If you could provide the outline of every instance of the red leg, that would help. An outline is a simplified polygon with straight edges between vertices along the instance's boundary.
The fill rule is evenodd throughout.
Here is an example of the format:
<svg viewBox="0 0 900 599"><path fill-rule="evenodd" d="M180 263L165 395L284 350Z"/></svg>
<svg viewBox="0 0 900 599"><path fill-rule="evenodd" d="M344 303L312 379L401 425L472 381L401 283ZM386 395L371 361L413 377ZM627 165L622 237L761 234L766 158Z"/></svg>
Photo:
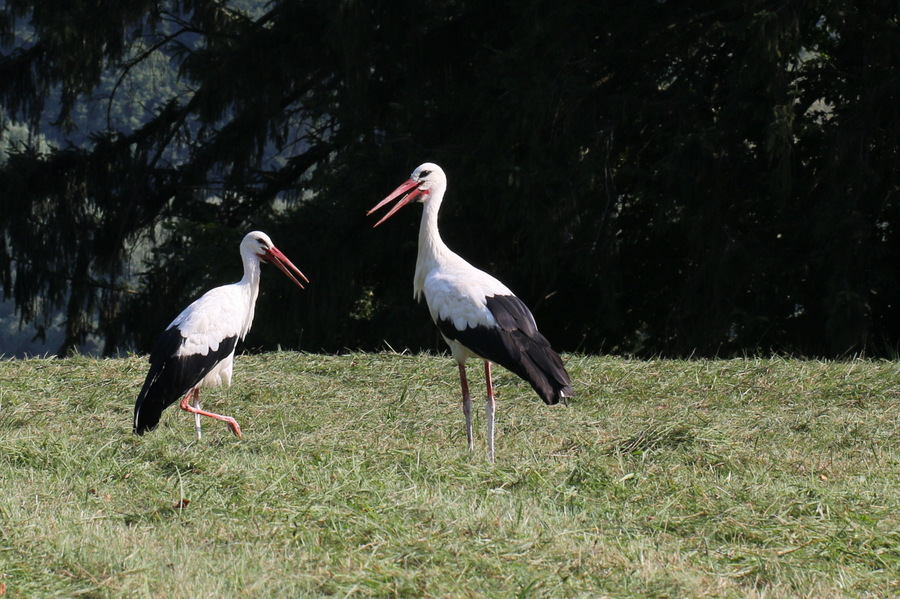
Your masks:
<svg viewBox="0 0 900 599"><path fill-rule="evenodd" d="M495 457L494 446L494 429L495 399L492 384L491 369L491 365L489 361L485 360L485 375L487 391L486 414L488 433L488 448L490 461L493 462Z"/></svg>
<svg viewBox="0 0 900 599"><path fill-rule="evenodd" d="M466 421L466 427L468 444L470 452L474 450L472 421L471 410L471 398L469 392L465 367L464 363L458 363L462 393L462 406Z"/></svg>
<svg viewBox="0 0 900 599"><path fill-rule="evenodd" d="M195 427L198 437L198 441L202 440L201 427L201 418L200 414L196 413L194 415L195 423ZM193 393L193 400L190 404L195 408L199 409L201 408L199 400L199 388L195 388L192 393Z"/></svg>
<svg viewBox="0 0 900 599"><path fill-rule="evenodd" d="M199 393L199 389L194 389L183 398L180 404L181 409L194 414L213 418L227 423L238 437L242 437L241 429L237 422L234 418L205 411L190 404L192 396L195 402L198 400Z"/></svg>

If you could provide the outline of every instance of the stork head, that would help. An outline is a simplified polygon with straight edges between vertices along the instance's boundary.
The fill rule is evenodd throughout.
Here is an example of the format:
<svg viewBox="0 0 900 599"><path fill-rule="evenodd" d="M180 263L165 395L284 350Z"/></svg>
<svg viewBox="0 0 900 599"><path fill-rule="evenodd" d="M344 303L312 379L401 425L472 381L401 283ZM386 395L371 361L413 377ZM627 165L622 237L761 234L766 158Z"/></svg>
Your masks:
<svg viewBox="0 0 900 599"><path fill-rule="evenodd" d="M268 262L273 264L286 275L295 283L302 288L304 287L295 275L299 276L299 278L308 283L308 279L303 274L281 251L276 248L268 235L260 231L253 231L245 236L241 244L241 253L253 255L259 260Z"/></svg>
<svg viewBox="0 0 900 599"><path fill-rule="evenodd" d="M433 163L424 163L415 169L409 179L402 184L370 210L367 215L371 214L396 198L400 198L393 208L376 223L376 227L389 218L401 208L412 201L425 202L433 196L441 196L446 188L447 180L443 170L437 165Z"/></svg>

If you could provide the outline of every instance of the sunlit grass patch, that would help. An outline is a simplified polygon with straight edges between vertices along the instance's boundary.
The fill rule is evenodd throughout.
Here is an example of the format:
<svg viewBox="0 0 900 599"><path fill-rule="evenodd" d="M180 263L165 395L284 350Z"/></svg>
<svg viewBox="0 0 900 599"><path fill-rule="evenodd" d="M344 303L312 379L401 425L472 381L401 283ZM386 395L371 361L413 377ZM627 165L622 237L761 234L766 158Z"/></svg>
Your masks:
<svg viewBox="0 0 900 599"><path fill-rule="evenodd" d="M174 407L165 412L159 429L139 438L131 434L131 413L147 365L143 358L0 361L0 579L8 596L234 596L239 594L294 596L428 596L655 597L659 596L790 597L888 596L900 591L898 368L893 362L828 362L781 359L650 361L567 356L577 395L569 407L545 407L526 384L498 368L497 463L486 460L481 385L476 387L476 451L467 452L455 365L443 356L356 353L336 356L282 353L238 357L233 388L204 392L204 406L235 416L246 434L239 440L222 423L207 421L198 443L191 418Z"/></svg>

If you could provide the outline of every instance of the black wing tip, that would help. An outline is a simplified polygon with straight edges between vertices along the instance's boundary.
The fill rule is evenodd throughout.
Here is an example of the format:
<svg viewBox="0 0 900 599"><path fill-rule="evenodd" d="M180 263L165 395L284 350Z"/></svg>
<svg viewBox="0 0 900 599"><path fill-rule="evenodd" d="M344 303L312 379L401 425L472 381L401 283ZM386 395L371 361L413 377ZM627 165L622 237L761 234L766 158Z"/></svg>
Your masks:
<svg viewBox="0 0 900 599"><path fill-rule="evenodd" d="M564 387L553 389L548 393L540 393L542 400L548 405L556 405L561 402L568 407L568 400L575 397L573 388L569 385L564 386Z"/></svg>
<svg viewBox="0 0 900 599"><path fill-rule="evenodd" d="M143 436L147 432L154 430L156 427L156 425L141 424L133 426L133 434L139 436Z"/></svg>
<svg viewBox="0 0 900 599"><path fill-rule="evenodd" d="M157 391L155 374L152 368L136 401L132 422L134 434L140 436L149 431L153 430L158 424L160 420L163 407L159 408L161 404Z"/></svg>
<svg viewBox="0 0 900 599"><path fill-rule="evenodd" d="M157 415L156 419L148 419L145 414L141 414L142 418L137 415L133 421L133 433L136 435L141 436L148 432L153 430L158 426L161 414Z"/></svg>

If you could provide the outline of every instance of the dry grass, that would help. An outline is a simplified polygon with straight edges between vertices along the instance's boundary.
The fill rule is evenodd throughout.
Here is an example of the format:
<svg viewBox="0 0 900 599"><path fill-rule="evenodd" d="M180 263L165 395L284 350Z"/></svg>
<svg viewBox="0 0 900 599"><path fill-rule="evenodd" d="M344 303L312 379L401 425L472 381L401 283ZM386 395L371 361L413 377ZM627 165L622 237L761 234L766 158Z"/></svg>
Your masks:
<svg viewBox="0 0 900 599"><path fill-rule="evenodd" d="M206 422L203 442L197 442L190 417L170 408L159 429L139 439L130 433L130 413L147 365L142 358L3 361L0 370L0 596L177 597L248 596L825 597L891 596L900 592L900 460L898 449L898 366L891 362L826 362L777 359L714 361L644 361L574 356L567 358L579 398L568 408L543 406L527 386L498 367L499 409L496 465L486 461L482 412L476 420L476 453L467 452L454 365L445 357L387 354L307 355L288 352L238 358L235 387L206 394L205 407L237 417L246 436L237 440L222 423Z"/></svg>

